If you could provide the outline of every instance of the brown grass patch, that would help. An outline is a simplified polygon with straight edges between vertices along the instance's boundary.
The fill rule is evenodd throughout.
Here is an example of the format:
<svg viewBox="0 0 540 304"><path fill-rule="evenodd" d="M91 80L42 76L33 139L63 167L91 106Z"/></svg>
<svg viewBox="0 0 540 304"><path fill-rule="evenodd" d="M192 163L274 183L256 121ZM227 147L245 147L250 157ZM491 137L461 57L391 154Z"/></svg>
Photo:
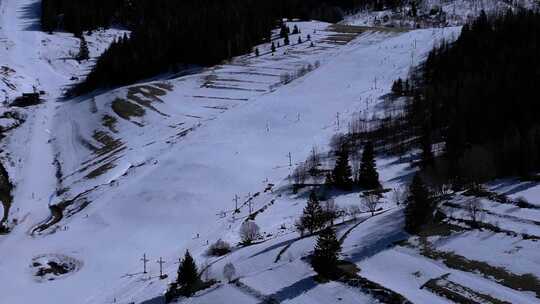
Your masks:
<svg viewBox="0 0 540 304"><path fill-rule="evenodd" d="M115 117L108 115L104 115L102 118L102 125L108 128L111 132L116 133L118 133L118 131L116 128L117 120Z"/></svg>
<svg viewBox="0 0 540 304"><path fill-rule="evenodd" d="M116 98L112 103L112 108L115 113L120 117L126 120L131 120L131 117L141 117L145 115L145 110L140 106L123 99L119 98Z"/></svg>
<svg viewBox="0 0 540 304"><path fill-rule="evenodd" d="M111 169L112 169L117 166L115 165L112 160L111 162L104 164L97 168L93 170L85 176L85 178L90 179L92 179L100 176L106 173Z"/></svg>

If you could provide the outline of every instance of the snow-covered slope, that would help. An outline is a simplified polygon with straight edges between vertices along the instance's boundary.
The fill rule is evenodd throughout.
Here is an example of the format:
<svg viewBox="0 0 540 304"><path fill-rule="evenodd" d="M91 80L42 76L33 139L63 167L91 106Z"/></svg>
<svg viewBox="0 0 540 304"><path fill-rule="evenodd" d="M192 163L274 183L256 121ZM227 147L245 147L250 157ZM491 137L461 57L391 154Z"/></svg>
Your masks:
<svg viewBox="0 0 540 304"><path fill-rule="evenodd" d="M235 263L238 281L233 284L220 283L184 303L259 303L269 300L286 303L374 303L376 296L352 282L319 284L313 280L314 273L303 258L313 249L314 237L299 238L293 226L305 203L305 193L290 194L287 179L296 165L306 159L313 146L325 147L335 133L344 132L353 114L371 115L382 109L379 97L388 93L394 79L405 76L438 41L458 36L460 27L406 31L339 26L318 22L299 22L301 42L292 34L292 46L280 47L273 55L268 44L258 46L261 56L245 55L198 73L176 78L159 77L154 81L66 101L58 101L62 88L72 82L71 76L84 74L89 65L61 59L76 51L79 43L67 34L48 35L24 26L39 0L1 0L2 31L11 45L0 61L18 72L13 81L22 83L11 94L17 95L37 84L48 93L45 104L25 110L27 122L9 134L4 143L11 156L5 161L16 188L10 218L12 233L0 236L0 303L139 303L152 299L159 300L168 283L176 277L177 261L188 248L200 263L212 264L213 276L219 280L224 263ZM399 293L416 303L450 303L422 285L437 277L437 283L455 282L481 292L491 291L500 299L513 303L533 303L536 299L528 293L503 289L494 281L472 273L463 273L422 256L413 245L388 249L394 242L408 238L402 231L402 210L386 196L376 216L361 215L355 220L347 216L338 226L338 236L343 241L344 257L361 268L361 275ZM250 206L256 211L256 220L263 234L259 244L237 248L223 259L204 256L209 244L220 238L237 245L239 226L248 215ZM385 188L394 188L405 182L413 169L396 158L379 158L378 165ZM461 241L474 240L486 248L496 245L473 233L437 242L438 251L453 250ZM96 56L119 31L110 30L88 37ZM66 274L35 276L41 266L51 261L64 263L70 267ZM358 193L335 195L336 205L343 207L358 204ZM157 261L161 256L166 261L164 272L170 277L160 281ZM539 263L531 258L524 267L508 267L519 274ZM142 254L149 258L148 274L142 274ZM508 266L494 256L485 257L491 264ZM233 215L236 195L241 213ZM537 245L523 242L527 250L534 251ZM476 259L482 258L465 251L459 254Z"/></svg>
<svg viewBox="0 0 540 304"><path fill-rule="evenodd" d="M424 28L446 26L457 26L462 25L473 20L483 11L489 15L494 14L500 14L504 13L508 10L525 9L533 9L538 8L538 1L534 0L428 0L416 1L417 16L413 17L411 11L411 6L406 6L402 9L395 10L372 11L368 10L346 17L343 23L362 26L387 26L401 28L415 28L420 27Z"/></svg>
<svg viewBox="0 0 540 304"><path fill-rule="evenodd" d="M40 207L32 206L31 185L22 183L19 188L26 193L17 196L12 217L20 220L12 233L0 241L5 258L1 260L2 278L13 277L5 283L7 300L16 302L37 299L44 303L102 303L117 298L125 301L149 298L162 293L167 283L156 278L155 259L162 255L168 263L165 271L173 277L177 266L173 263L186 248L200 256L205 252L207 242L222 238L235 243L238 239L237 232L241 221L229 222L235 194L257 196L253 208L258 209L276 200L258 221L268 238L275 237L283 224L290 229L303 204L264 191L268 184L282 185L290 172L288 152L295 162L305 159L313 145L324 145L337 130L336 114L340 113L340 127L344 127L352 112L374 107L377 96L385 94L396 76L402 76L443 36L455 35L460 29L423 30L406 33L386 32L366 32L350 42L358 33L341 33L323 23L299 23L305 41L308 32L315 44L312 48L308 42L278 49L275 55L267 53L268 45L261 46L261 57L246 56L199 74L124 88L86 99L73 100L60 105L52 119L50 148L55 150L60 180L48 182L47 201L64 209L63 218L48 217L47 203L41 195ZM77 272L67 277L48 282L37 282L29 266L35 258L44 255L61 255L78 261ZM140 258L144 252L152 258L151 280L140 274ZM286 85L281 84L285 73L294 74L303 69L312 71ZM32 297L17 291L22 285L32 290ZM230 213L224 218L219 217L222 210ZM246 205L242 210L244 218L248 210ZM51 286L57 291L52 295Z"/></svg>

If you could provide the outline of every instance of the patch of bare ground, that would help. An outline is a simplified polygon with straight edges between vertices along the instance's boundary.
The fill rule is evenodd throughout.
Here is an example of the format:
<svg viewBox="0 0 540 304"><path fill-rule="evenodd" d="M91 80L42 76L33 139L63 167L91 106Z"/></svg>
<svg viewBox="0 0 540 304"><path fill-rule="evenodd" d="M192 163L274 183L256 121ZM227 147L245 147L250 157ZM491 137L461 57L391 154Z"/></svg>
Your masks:
<svg viewBox="0 0 540 304"><path fill-rule="evenodd" d="M418 245L407 242L401 244L401 245L418 250L421 255L427 258L443 262L449 268L472 273L478 274L489 280L491 280L497 283L515 290L535 293L536 297L540 299L540 280L534 275L529 273L525 274L515 274L502 267L493 266L485 262L469 259L453 252L439 251L433 248L426 236L420 236ZM428 231L427 235L432 235Z"/></svg>
<svg viewBox="0 0 540 304"><path fill-rule="evenodd" d="M455 303L462 304L511 304L511 303L494 298L487 294L483 294L470 288L464 286L451 281L446 278L450 275L446 274L440 277L432 279L426 282L420 289L426 289L440 296L450 300Z"/></svg>
<svg viewBox="0 0 540 304"><path fill-rule="evenodd" d="M85 177L85 178L90 179L92 179L100 176L106 173L110 170L114 168L116 165L114 162L116 159L102 165L88 173Z"/></svg>
<svg viewBox="0 0 540 304"><path fill-rule="evenodd" d="M128 88L127 99L151 110L163 116L169 116L160 111L151 104L155 102L163 103L163 101L160 97L164 96L168 93L167 90L157 86L147 85L140 85ZM166 86L166 84L162 84L161 86Z"/></svg>
<svg viewBox="0 0 540 304"><path fill-rule="evenodd" d="M118 121L117 120L115 117L108 115L103 115L102 118L102 125L108 128L111 132L116 133L118 133L118 131L116 127Z"/></svg>
<svg viewBox="0 0 540 304"><path fill-rule="evenodd" d="M124 119L132 122L142 127L142 124L135 122L130 119L133 117L141 117L145 115L145 109L138 105L120 98L116 98L112 103L112 109L115 113L115 114Z"/></svg>
<svg viewBox="0 0 540 304"><path fill-rule="evenodd" d="M94 131L93 138L102 145L94 151L94 154L98 157L102 156L119 148L124 145L120 139L116 139L111 136L106 132L102 131Z"/></svg>
<svg viewBox="0 0 540 304"><path fill-rule="evenodd" d="M345 261L341 261L338 267L341 277L338 281L352 287L357 288L363 293L367 294L374 298L380 303L395 304L413 304L402 295L375 282L363 277L358 274L359 270L356 264Z"/></svg>

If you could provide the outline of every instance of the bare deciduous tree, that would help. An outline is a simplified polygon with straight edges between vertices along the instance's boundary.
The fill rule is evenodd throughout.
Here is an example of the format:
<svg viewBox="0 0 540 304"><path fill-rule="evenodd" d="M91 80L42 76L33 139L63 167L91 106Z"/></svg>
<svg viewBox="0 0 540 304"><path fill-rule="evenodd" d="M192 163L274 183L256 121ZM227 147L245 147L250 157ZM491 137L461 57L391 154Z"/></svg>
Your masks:
<svg viewBox="0 0 540 304"><path fill-rule="evenodd" d="M469 200L468 200L465 205L465 209L472 222L475 227L478 225L478 221L482 219L483 213L483 206L481 200L478 198L474 198Z"/></svg>
<svg viewBox="0 0 540 304"><path fill-rule="evenodd" d="M260 230L259 226L254 222L252 221L246 221L241 225L240 232L240 236L242 240L245 244L249 244L252 242L259 236Z"/></svg>
<svg viewBox="0 0 540 304"><path fill-rule="evenodd" d="M348 211L350 215L351 215L354 220L357 220L358 216L361 212L361 211L360 207L356 205L351 205L353 206L349 206Z"/></svg>
<svg viewBox="0 0 540 304"><path fill-rule="evenodd" d="M362 194L361 197L361 203L364 209L370 212L373 217L375 211L377 211L377 207L379 203L379 199L377 195L375 194Z"/></svg>
<svg viewBox="0 0 540 304"><path fill-rule="evenodd" d="M406 196L406 190L402 187L397 187L392 190L392 201L398 206L404 203Z"/></svg>

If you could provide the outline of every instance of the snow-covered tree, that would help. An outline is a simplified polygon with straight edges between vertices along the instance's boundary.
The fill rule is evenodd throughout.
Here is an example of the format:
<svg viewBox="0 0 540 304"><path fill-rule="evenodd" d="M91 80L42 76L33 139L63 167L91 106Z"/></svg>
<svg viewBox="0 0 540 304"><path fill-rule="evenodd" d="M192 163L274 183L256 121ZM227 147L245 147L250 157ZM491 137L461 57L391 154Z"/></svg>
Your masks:
<svg viewBox="0 0 540 304"><path fill-rule="evenodd" d="M240 232L240 236L244 244L248 244L252 243L255 239L259 237L260 231L260 229L258 225L253 221L246 221L241 225Z"/></svg>
<svg viewBox="0 0 540 304"><path fill-rule="evenodd" d="M231 282L236 273L236 270L233 264L229 262L229 263L226 264L223 269L223 274L225 278L226 278L228 282Z"/></svg>

